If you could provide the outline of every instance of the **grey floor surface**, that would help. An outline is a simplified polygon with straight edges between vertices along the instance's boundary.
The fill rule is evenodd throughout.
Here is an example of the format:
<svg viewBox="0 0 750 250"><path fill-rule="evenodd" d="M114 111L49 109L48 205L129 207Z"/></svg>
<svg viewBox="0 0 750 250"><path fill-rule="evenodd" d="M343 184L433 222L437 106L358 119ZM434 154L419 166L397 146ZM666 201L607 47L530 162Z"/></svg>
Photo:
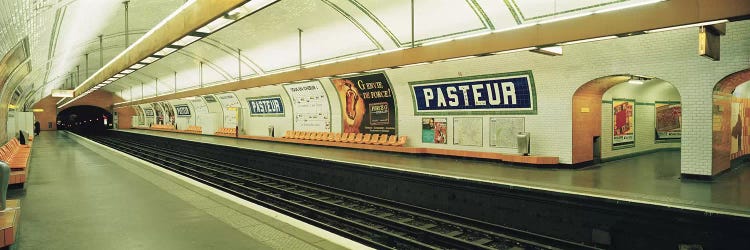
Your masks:
<svg viewBox="0 0 750 250"><path fill-rule="evenodd" d="M168 192L121 166L122 162L107 159L75 142L64 133L44 132L34 142L31 159L29 177L23 191L15 187L10 196L22 199L20 230L14 249L275 249L279 249L278 242L261 240L248 236L269 231L262 228L265 224L251 223L242 228L236 228L208 213L221 213L223 209L217 208L212 210L202 209ZM300 249L315 248L303 244Z"/></svg>
<svg viewBox="0 0 750 250"><path fill-rule="evenodd" d="M581 169L549 169L510 165L499 162L472 160L443 157L433 157L373 151L262 141L224 137L135 129L126 129L125 132L138 133L259 150L271 151L279 153L331 160L406 171L411 171L467 179L594 196L705 211L726 213L743 216L750 216L750 165L730 170L711 181L682 180L680 176L680 151L663 151L604 163Z"/></svg>

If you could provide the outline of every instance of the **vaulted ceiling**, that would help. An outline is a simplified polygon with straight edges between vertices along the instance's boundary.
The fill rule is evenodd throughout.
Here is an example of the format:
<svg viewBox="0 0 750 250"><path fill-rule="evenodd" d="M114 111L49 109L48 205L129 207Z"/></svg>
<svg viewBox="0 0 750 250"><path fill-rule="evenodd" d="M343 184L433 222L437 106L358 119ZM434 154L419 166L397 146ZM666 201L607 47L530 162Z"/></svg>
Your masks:
<svg viewBox="0 0 750 250"><path fill-rule="evenodd" d="M237 22L110 84L103 88L129 100L182 90L230 82L238 79L294 69L300 65L309 66L334 62L417 45L425 45L450 39L470 36L630 5L650 0L413 0L400 0L282 0ZM72 89L83 81L186 2L182 0L128 0L127 31L126 26L125 3L121 0L0 0L0 58L9 58L16 54L22 55L14 61L19 61L4 79L3 67L12 65L0 65L0 83L5 91L19 92L16 104L29 106L49 94L54 89ZM17 53L19 45L26 51L28 55Z"/></svg>

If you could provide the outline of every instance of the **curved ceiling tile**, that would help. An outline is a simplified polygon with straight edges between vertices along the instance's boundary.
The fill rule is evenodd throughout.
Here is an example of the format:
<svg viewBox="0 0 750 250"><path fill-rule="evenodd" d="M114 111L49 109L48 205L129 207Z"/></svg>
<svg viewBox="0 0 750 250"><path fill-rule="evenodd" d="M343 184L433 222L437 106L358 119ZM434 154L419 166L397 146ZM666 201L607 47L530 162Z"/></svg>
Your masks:
<svg viewBox="0 0 750 250"><path fill-rule="evenodd" d="M512 6L512 3L508 0L499 1L497 0L476 0L477 3L481 8L484 12L486 16L493 25L495 30L500 30L509 28L517 25L522 24L522 20L518 14Z"/></svg>
<svg viewBox="0 0 750 250"><path fill-rule="evenodd" d="M476 6L472 0L414 0L414 36L415 44L448 37L464 35L468 33L491 30L491 24L486 22L482 12ZM389 1L367 0L350 0L371 18L381 25L396 43L402 46L410 45L412 39L411 18L411 8L410 1Z"/></svg>
<svg viewBox="0 0 750 250"><path fill-rule="evenodd" d="M398 48L400 47L397 41L387 32L390 32L374 19L368 16L368 12L364 11L361 6L350 0L322 0L332 8L342 13L343 15L351 17L351 21L356 23L366 35L370 36L380 44L382 44L383 50L388 50Z"/></svg>
<svg viewBox="0 0 750 250"><path fill-rule="evenodd" d="M192 57L201 61L208 62L211 67L216 67L218 71L223 75L224 80L228 80L237 79L239 69L238 68L239 62L237 58L237 50L232 51L227 48L216 43L208 43L200 41L180 50L179 52L186 56ZM243 74L247 75L254 72L246 63L243 63Z"/></svg>
<svg viewBox="0 0 750 250"><path fill-rule="evenodd" d="M575 1L553 0L506 0L517 14L523 23L535 22L558 18L566 16L570 16L588 13L598 10L637 3L650 1L652 0L583 0Z"/></svg>
<svg viewBox="0 0 750 250"><path fill-rule="evenodd" d="M292 67L299 64L299 34L298 29L302 29L302 60L303 64L319 62L378 50L377 41L373 41L344 16L321 1L309 0L281 1L230 26L218 32L210 37L233 47L242 49L242 53L250 58L260 66L263 71L272 71Z"/></svg>
<svg viewBox="0 0 750 250"><path fill-rule="evenodd" d="M224 54L230 55L234 55L234 58L226 57L218 58L211 61L215 62L215 63L224 67L224 65L231 65L233 60L236 68L239 63L241 68L236 70L233 72L237 74L237 71L241 71L242 76L245 77L257 75L264 73L257 64L245 55L243 54L235 48L233 48L228 45L221 42L210 37L205 38L200 40L200 43L205 43L225 52ZM237 56L239 57L241 62L242 63L238 62ZM231 74L233 71L227 71Z"/></svg>

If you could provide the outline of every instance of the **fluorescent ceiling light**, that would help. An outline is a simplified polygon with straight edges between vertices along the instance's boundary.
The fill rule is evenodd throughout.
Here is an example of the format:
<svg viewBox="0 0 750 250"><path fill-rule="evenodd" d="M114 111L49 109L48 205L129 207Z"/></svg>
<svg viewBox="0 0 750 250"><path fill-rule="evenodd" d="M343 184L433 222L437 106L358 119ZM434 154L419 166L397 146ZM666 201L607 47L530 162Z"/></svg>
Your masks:
<svg viewBox="0 0 750 250"><path fill-rule="evenodd" d="M650 1L640 2L632 4L617 6L612 8L608 8L595 11L593 13L597 14L620 10L630 8L646 5L664 1L666 0L652 0Z"/></svg>
<svg viewBox="0 0 750 250"><path fill-rule="evenodd" d="M123 74L129 74L135 71L134 69L127 69L120 72Z"/></svg>
<svg viewBox="0 0 750 250"><path fill-rule="evenodd" d="M680 29L692 27L696 27L703 26L729 22L728 21L727 19L721 19L723 20L719 20L706 22L676 26L663 28L645 31L647 33L652 33L666 31Z"/></svg>
<svg viewBox="0 0 750 250"><path fill-rule="evenodd" d="M111 77L113 78L109 78L107 81L113 82L117 80L117 78Z"/></svg>
<svg viewBox="0 0 750 250"><path fill-rule="evenodd" d="M628 80L629 85L630 84L633 84L640 85L644 83L644 81L639 79L632 79Z"/></svg>
<svg viewBox="0 0 750 250"><path fill-rule="evenodd" d="M114 78L120 78L125 76L125 74L119 73L121 74L117 74L112 77Z"/></svg>
<svg viewBox="0 0 750 250"><path fill-rule="evenodd" d="M339 77L345 76L349 76L352 75L361 74L358 72L354 72L350 73L341 74L335 75Z"/></svg>
<svg viewBox="0 0 750 250"><path fill-rule="evenodd" d="M562 43L559 44L561 45L569 45L581 43L597 41L612 39L617 38L617 36L603 36L605 37L600 37L588 39L579 40Z"/></svg>
<svg viewBox="0 0 750 250"><path fill-rule="evenodd" d="M195 36L188 35L180 39L173 43L172 44L172 45L179 46L183 47L188 45L202 38L203 37Z"/></svg>
<svg viewBox="0 0 750 250"><path fill-rule="evenodd" d="M557 18L549 19L537 22L539 24L544 24L561 21L586 16L593 14L592 12L587 12L585 13L581 13L573 15L559 17Z"/></svg>
<svg viewBox="0 0 750 250"><path fill-rule="evenodd" d="M108 85L106 83L102 83L95 86L102 87Z"/></svg>
<svg viewBox="0 0 750 250"><path fill-rule="evenodd" d="M161 50L155 53L154 54L154 55L159 56L165 56L173 52L178 50L179 49L168 47L166 47Z"/></svg>
<svg viewBox="0 0 750 250"><path fill-rule="evenodd" d="M208 24L202 27L195 31L206 33L212 33L234 22L236 20L224 18L217 18Z"/></svg>
<svg viewBox="0 0 750 250"><path fill-rule="evenodd" d="M541 47L535 50L530 50L533 52L539 53L552 56L559 56L563 54L563 48L559 46L550 46L548 47Z"/></svg>
<svg viewBox="0 0 750 250"><path fill-rule="evenodd" d="M129 67L132 69L139 69L146 66L146 64L138 63L135 64Z"/></svg>
<svg viewBox="0 0 750 250"><path fill-rule="evenodd" d="M385 67L387 68L382 68L370 70L363 71L365 72L369 72L367 73L372 72L381 71L389 69L393 69L389 67Z"/></svg>
<svg viewBox="0 0 750 250"><path fill-rule="evenodd" d="M475 37L486 35L492 33L491 31L488 31L484 32L473 34L468 35L454 38L454 40L458 40L463 39Z"/></svg>
<svg viewBox="0 0 750 250"><path fill-rule="evenodd" d="M157 57L150 56L140 61L140 63L142 63L147 64L152 63L156 61L161 58Z"/></svg>
<svg viewBox="0 0 750 250"><path fill-rule="evenodd" d="M397 67L402 68L408 67L422 65L428 64L431 62L420 62L422 63L418 63L403 65Z"/></svg>
<svg viewBox="0 0 750 250"><path fill-rule="evenodd" d="M491 53L491 54L495 55L511 53L517 52L526 51L537 49L537 47L525 47L527 48L514 49L512 50L502 51Z"/></svg>
<svg viewBox="0 0 750 250"><path fill-rule="evenodd" d="M503 32L512 30L524 28L536 25L538 23L529 23L525 24L519 25L509 27L507 28L496 30L493 31L493 33Z"/></svg>
<svg viewBox="0 0 750 250"><path fill-rule="evenodd" d="M446 59L437 61L434 62L445 62L459 60L467 59L472 58L479 57L475 55L470 55L472 56L467 56L455 58Z"/></svg>
<svg viewBox="0 0 750 250"><path fill-rule="evenodd" d="M455 40L453 39L442 39L444 40L440 40L424 43L423 42L422 46L427 46L443 43L449 42Z"/></svg>

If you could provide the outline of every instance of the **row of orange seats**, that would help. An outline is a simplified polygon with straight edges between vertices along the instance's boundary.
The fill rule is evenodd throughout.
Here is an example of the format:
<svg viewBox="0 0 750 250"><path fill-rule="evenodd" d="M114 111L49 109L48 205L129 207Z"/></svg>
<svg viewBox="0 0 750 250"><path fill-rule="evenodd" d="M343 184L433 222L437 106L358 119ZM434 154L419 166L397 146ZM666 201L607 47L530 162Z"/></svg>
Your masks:
<svg viewBox="0 0 750 250"><path fill-rule="evenodd" d="M215 134L220 135L232 135L232 136L236 134L235 129L236 128L220 128L219 130L215 132Z"/></svg>
<svg viewBox="0 0 750 250"><path fill-rule="evenodd" d="M17 139L13 138L8 142L0 148L0 159L5 162L9 164L11 169L22 169L26 168L31 149L30 145L21 145Z"/></svg>
<svg viewBox="0 0 750 250"><path fill-rule="evenodd" d="M184 132L193 133L199 134L202 133L202 127L200 126L188 126L187 129L184 130Z"/></svg>
<svg viewBox="0 0 750 250"><path fill-rule="evenodd" d="M151 128L158 129L175 129L175 126L170 124L153 124L152 123Z"/></svg>
<svg viewBox="0 0 750 250"><path fill-rule="evenodd" d="M339 142L365 144L383 145L394 146L403 146L407 140L407 136L401 136L382 134L343 133L320 132L300 131L288 130L282 138L310 140L323 141Z"/></svg>

